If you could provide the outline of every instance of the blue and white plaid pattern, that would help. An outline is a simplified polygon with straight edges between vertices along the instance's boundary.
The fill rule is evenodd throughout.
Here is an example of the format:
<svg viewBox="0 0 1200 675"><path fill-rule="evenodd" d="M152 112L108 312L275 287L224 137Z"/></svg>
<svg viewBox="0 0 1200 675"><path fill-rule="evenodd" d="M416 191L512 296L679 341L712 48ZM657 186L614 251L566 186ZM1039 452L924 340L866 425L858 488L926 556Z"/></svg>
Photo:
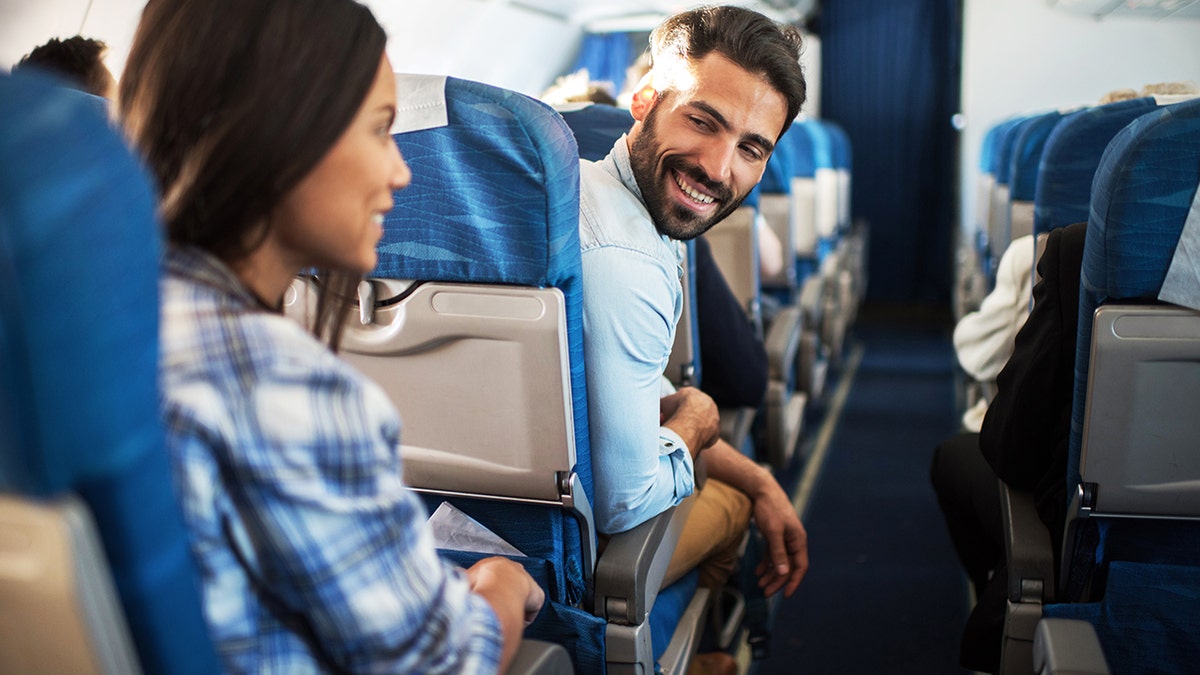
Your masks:
<svg viewBox="0 0 1200 675"><path fill-rule="evenodd" d="M201 574L206 619L227 672L494 672L500 656L500 629L494 614L481 598L470 593L465 575L437 558L422 503L402 485L398 418L386 395L288 318L263 310L222 263L194 249L168 252L163 288L161 375L169 452Z"/></svg>

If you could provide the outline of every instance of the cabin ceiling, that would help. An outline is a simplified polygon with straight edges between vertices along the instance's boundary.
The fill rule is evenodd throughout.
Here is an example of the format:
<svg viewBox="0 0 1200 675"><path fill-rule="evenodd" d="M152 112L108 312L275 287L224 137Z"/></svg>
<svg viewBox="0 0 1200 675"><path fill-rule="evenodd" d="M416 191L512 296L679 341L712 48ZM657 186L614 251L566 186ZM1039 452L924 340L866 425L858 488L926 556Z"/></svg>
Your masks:
<svg viewBox="0 0 1200 675"><path fill-rule="evenodd" d="M601 32L611 30L649 30L666 16L702 3L673 0L482 0L507 4L512 7L556 18L586 29ZM816 8L819 0L735 0L734 4L746 6L761 12L780 22L798 23Z"/></svg>
<svg viewBox="0 0 1200 675"><path fill-rule="evenodd" d="M1089 15L1098 19L1117 18L1140 18L1160 20L1165 19L1187 19L1196 20L1200 19L1200 0L1047 0L1048 4L1056 9L1077 14Z"/></svg>

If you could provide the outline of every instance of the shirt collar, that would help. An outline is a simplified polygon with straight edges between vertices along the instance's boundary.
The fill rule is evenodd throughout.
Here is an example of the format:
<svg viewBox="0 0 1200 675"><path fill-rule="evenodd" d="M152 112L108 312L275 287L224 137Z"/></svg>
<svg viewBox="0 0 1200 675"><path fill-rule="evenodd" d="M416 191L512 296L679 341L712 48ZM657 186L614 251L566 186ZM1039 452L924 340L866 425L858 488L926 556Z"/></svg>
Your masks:
<svg viewBox="0 0 1200 675"><path fill-rule="evenodd" d="M607 172L618 180L632 193L636 196L638 200L644 203L640 189L632 169L627 139L627 135L623 134L615 143L609 154L600 162L600 166Z"/></svg>
<svg viewBox="0 0 1200 675"><path fill-rule="evenodd" d="M599 164L604 170L618 180L644 205L645 203L632 169L629 148L627 141L627 135L622 135L615 143L611 151ZM683 244L656 230L656 232L661 239L674 247L677 258L682 259Z"/></svg>
<svg viewBox="0 0 1200 675"><path fill-rule="evenodd" d="M231 301L240 309L279 311L268 307L244 286L229 267L213 255L201 249L190 246L169 246L166 258L166 269L170 274L213 289Z"/></svg>

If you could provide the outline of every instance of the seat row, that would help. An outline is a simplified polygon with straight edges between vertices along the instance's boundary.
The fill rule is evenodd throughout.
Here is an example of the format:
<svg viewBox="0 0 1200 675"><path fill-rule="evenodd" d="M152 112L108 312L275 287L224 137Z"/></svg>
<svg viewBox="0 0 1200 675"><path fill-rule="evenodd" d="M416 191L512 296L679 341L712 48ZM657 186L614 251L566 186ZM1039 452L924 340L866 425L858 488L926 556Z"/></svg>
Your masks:
<svg viewBox="0 0 1200 675"><path fill-rule="evenodd" d="M994 262L1013 239L1032 233L1036 261L1047 233L1074 223L1087 222L1079 280L1079 296L1072 396L1066 455L1066 522L1058 552L1029 491L1001 484L1007 538L1008 602L1001 673L1187 672L1200 648L1193 614L1183 599L1200 591L1199 501L1200 455L1196 450L1195 406L1200 403L1200 311L1200 267L1192 254L1200 210L1200 100L1183 97L1146 97L1072 110L1056 110L1011 118L993 127L985 140L976 227L965 239L972 250L958 260L982 264L959 274L960 281L994 274ZM988 284L960 284L958 313L971 309L972 293Z"/></svg>

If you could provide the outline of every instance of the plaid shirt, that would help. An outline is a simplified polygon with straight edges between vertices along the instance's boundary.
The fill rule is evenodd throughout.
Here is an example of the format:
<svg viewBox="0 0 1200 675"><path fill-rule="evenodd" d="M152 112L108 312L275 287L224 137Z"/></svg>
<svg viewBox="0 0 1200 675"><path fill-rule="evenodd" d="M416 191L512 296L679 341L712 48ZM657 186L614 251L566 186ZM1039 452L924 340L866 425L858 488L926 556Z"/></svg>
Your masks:
<svg viewBox="0 0 1200 675"><path fill-rule="evenodd" d="M397 673L494 672L502 647L498 620L484 600L470 592L464 573L437 558L422 503L402 485L398 416L385 394L288 318L263 309L224 265L193 248L168 252L163 289L161 376L169 450L203 583L203 602L210 631L226 671L239 673L382 672Z"/></svg>

